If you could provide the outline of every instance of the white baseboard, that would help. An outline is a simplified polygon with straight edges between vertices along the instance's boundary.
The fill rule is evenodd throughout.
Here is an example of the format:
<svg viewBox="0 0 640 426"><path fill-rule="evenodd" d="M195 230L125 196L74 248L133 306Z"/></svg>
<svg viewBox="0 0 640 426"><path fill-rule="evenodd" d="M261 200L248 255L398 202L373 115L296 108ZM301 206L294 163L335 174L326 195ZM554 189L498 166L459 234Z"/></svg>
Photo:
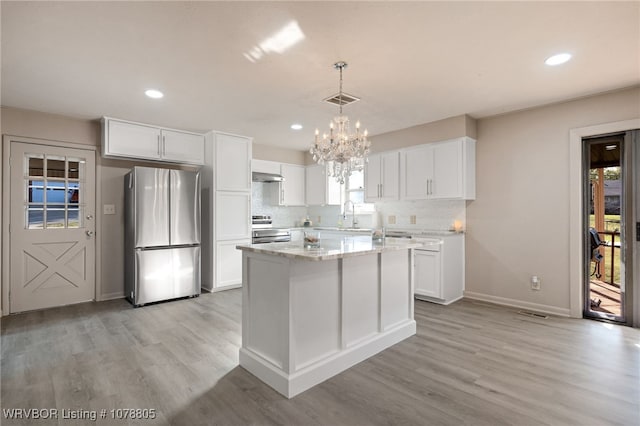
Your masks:
<svg viewBox="0 0 640 426"><path fill-rule="evenodd" d="M109 293L101 295L98 301L104 301L116 299L124 298L125 296L123 292L112 292L114 293Z"/></svg>
<svg viewBox="0 0 640 426"><path fill-rule="evenodd" d="M534 303L513 299L473 292L464 290L464 295L465 298L483 301L501 305L525 309L532 311L566 317L570 317L570 309L566 308L561 308L553 306Z"/></svg>

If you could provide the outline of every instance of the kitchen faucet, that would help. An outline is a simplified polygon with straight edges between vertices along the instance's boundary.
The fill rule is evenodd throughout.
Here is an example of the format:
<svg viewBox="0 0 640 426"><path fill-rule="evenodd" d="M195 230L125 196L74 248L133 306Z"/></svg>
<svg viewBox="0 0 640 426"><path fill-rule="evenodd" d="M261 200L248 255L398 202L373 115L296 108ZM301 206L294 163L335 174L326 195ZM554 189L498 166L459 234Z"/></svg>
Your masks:
<svg viewBox="0 0 640 426"><path fill-rule="evenodd" d="M347 200L344 204L344 210L343 219L346 220L347 214L347 206L350 202L351 203L352 211L352 228L357 228L358 223L355 214L355 206L352 200Z"/></svg>

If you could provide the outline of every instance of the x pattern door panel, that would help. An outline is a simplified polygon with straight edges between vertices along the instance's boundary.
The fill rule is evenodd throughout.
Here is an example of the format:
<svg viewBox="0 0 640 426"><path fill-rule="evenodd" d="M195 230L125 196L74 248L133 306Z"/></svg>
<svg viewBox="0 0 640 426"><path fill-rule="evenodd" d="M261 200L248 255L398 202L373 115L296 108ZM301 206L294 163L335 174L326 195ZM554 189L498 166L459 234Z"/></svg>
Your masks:
<svg viewBox="0 0 640 426"><path fill-rule="evenodd" d="M11 262L10 309L11 313L88 301L95 298L95 222L94 218L95 202L95 163L93 151L11 142L11 186L10 254Z"/></svg>

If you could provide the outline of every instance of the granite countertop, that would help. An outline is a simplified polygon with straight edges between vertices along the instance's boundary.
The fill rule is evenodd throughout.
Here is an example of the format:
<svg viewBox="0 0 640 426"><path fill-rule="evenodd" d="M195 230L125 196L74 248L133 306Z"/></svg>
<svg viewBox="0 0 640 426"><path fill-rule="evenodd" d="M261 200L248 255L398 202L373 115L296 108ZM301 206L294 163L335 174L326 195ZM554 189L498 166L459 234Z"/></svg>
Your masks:
<svg viewBox="0 0 640 426"><path fill-rule="evenodd" d="M342 227L320 226L302 227L298 226L294 226L287 229L296 230L306 230L329 231L334 231L351 232L367 234L371 234L374 230L371 228L354 228Z"/></svg>
<svg viewBox="0 0 640 426"><path fill-rule="evenodd" d="M239 245L235 247L241 250L302 260L318 261L343 258L347 257L364 255L389 251L404 250L421 247L421 243L412 242L408 239L398 238L387 238L381 242L373 241L369 238L357 237L347 238L337 240L321 240L321 246L318 248L305 248L302 242L272 243L261 244Z"/></svg>
<svg viewBox="0 0 640 426"><path fill-rule="evenodd" d="M457 232L450 230L441 230L419 229L395 228L386 228L387 233L393 236L399 236L403 234L408 236L419 237L446 237L450 236L463 235L465 232Z"/></svg>

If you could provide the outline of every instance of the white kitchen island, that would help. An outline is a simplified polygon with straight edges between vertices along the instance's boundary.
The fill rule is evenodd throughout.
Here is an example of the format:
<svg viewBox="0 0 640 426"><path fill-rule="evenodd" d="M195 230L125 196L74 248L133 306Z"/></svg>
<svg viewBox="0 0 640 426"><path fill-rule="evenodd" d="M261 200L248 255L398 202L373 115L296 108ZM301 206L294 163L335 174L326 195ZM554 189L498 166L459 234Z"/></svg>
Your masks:
<svg viewBox="0 0 640 426"><path fill-rule="evenodd" d="M381 243L373 243L370 238L348 237L343 239L322 241L319 249L304 249L301 243L278 243L237 246L243 253L242 346L240 350L240 365L286 397L290 398L416 333L413 304L413 248L420 246L405 239L388 239Z"/></svg>

